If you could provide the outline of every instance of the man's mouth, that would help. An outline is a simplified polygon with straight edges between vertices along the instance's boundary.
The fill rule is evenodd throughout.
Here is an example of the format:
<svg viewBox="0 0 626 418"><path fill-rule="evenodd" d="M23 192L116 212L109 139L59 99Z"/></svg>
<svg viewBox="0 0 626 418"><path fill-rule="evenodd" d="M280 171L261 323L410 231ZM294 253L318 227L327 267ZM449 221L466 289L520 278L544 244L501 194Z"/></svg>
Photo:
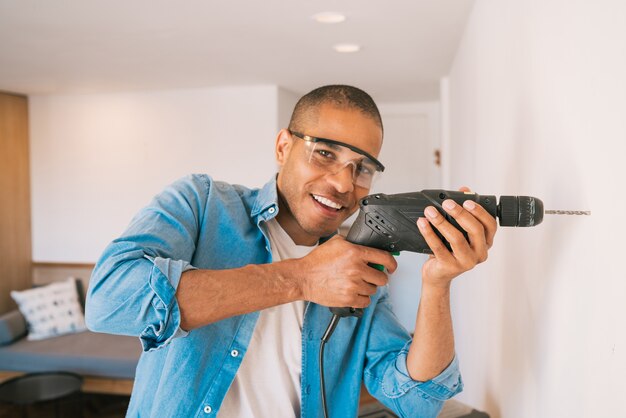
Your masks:
<svg viewBox="0 0 626 418"><path fill-rule="evenodd" d="M323 205L329 208L336 210L340 210L344 207L342 205L336 202L325 197L313 194L311 196L318 202Z"/></svg>

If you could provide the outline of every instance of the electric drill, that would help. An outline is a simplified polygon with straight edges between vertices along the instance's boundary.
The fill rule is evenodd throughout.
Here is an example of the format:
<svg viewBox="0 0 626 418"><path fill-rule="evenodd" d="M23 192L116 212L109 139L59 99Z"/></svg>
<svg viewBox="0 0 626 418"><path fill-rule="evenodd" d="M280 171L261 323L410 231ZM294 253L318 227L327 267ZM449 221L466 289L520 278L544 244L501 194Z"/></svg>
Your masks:
<svg viewBox="0 0 626 418"><path fill-rule="evenodd" d="M499 205L494 195L480 195L469 192L438 190L425 190L417 192L387 195L381 193L367 196L360 201L360 211L346 238L349 242L392 252L406 251L433 254L416 225L417 219L424 216L424 209L428 206L433 206L453 225L468 238L467 234L459 224L441 207L444 200L451 199L461 206L466 200L472 200L487 210L494 218L498 218L500 226L526 227L535 226L542 222L544 213L543 202L538 198L527 196L501 196ZM362 309L348 308L330 308L333 313L339 316L362 316ZM451 250L450 245L438 231L434 229L444 244Z"/></svg>

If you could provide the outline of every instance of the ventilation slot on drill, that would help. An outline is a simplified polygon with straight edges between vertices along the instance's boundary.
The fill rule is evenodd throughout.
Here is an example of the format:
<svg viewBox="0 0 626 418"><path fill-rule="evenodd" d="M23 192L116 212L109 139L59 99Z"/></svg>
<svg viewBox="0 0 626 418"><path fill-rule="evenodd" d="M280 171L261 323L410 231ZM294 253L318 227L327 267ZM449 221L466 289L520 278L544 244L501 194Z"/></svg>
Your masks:
<svg viewBox="0 0 626 418"><path fill-rule="evenodd" d="M366 221L370 226L372 228L378 233L383 235L389 239L393 238L392 233L387 229L395 230L395 228L389 224L388 225L380 215L376 214L371 216L369 215L366 216Z"/></svg>

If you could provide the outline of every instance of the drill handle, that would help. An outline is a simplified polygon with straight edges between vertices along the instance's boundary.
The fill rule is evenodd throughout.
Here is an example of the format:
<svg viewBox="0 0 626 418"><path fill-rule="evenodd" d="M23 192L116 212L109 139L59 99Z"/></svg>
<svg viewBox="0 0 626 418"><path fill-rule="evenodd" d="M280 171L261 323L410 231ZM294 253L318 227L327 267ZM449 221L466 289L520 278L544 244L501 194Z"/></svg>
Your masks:
<svg viewBox="0 0 626 418"><path fill-rule="evenodd" d="M361 308L357 308L345 307L341 308L337 307L331 307L330 310L333 314L338 316L339 317L348 317L353 316L358 317L362 317L363 313L363 309Z"/></svg>

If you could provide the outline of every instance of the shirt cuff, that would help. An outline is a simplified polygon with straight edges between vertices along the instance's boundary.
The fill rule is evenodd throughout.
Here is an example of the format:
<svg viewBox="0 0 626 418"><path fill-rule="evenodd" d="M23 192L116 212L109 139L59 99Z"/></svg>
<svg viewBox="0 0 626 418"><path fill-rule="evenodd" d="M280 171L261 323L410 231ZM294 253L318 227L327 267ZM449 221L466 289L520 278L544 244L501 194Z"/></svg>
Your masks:
<svg viewBox="0 0 626 418"><path fill-rule="evenodd" d="M391 397L403 394L413 389L416 389L433 398L441 400L446 400L461 392L463 388L463 384L460 373L458 360L456 355L448 366L437 376L430 380L423 382L412 379L410 375L406 364L410 342L408 342L396 358L394 370L396 384L395 389L401 393L390 394ZM393 388L387 388L388 391Z"/></svg>
<svg viewBox="0 0 626 418"><path fill-rule="evenodd" d="M157 257L144 256L153 263L153 267L149 282L150 287L154 293L151 306L159 324L152 324L145 328L139 337L144 351L152 351L170 343L174 338L185 337L189 333L180 327L181 318L175 295L181 275L186 271L196 269L188 262L181 260L174 260Z"/></svg>
<svg viewBox="0 0 626 418"><path fill-rule="evenodd" d="M189 270L193 270L198 269L185 260L174 260L158 257L153 257L146 255L143 256L151 261L157 269L159 269L167 278L173 288L177 289L182 273L183 273Z"/></svg>

